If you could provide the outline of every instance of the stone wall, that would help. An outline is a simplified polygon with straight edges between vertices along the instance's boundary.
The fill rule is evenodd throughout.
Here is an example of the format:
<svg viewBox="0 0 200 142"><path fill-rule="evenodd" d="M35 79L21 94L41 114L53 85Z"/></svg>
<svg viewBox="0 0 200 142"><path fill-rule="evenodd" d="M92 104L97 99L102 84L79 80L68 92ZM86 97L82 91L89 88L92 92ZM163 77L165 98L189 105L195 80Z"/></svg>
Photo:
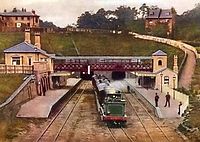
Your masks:
<svg viewBox="0 0 200 142"><path fill-rule="evenodd" d="M20 106L20 104L24 103L24 102L28 101L37 96L36 89L35 80L33 75L32 75L28 77L21 85L4 103L0 104L0 110L6 111L8 113L12 113L10 112L9 111L9 110L11 111L15 109Z"/></svg>

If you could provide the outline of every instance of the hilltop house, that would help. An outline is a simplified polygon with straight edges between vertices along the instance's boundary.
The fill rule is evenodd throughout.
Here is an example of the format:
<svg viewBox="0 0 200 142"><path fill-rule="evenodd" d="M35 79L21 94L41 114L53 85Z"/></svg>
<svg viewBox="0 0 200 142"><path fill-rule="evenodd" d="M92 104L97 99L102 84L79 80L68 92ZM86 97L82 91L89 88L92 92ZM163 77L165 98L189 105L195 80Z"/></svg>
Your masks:
<svg viewBox="0 0 200 142"><path fill-rule="evenodd" d="M153 28L160 24L162 24L167 25L168 29L167 30L167 35L169 35L173 33L173 31L175 23L175 18L174 14L173 14L171 9L150 9L145 21L145 29L150 32Z"/></svg>
<svg viewBox="0 0 200 142"><path fill-rule="evenodd" d="M0 31L10 31L16 29L18 29L23 28L21 29L30 28L35 28L39 27L39 18L40 16L36 14L34 10L33 10L30 12L26 11L26 9L22 8L22 10L19 10L15 8L12 11L8 12L5 9L3 13L0 13Z"/></svg>

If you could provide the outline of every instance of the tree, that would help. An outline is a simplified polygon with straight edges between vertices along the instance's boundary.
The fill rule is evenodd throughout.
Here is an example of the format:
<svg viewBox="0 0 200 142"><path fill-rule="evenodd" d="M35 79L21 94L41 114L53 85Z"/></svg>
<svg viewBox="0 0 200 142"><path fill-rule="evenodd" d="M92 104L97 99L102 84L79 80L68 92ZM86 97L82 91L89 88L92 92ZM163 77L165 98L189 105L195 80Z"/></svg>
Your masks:
<svg viewBox="0 0 200 142"><path fill-rule="evenodd" d="M119 7L115 10L114 15L116 15L117 19L116 21L118 26L120 30L125 30L127 25L132 21L136 19L137 19L137 17L138 13L136 8L135 7L131 8L129 7L121 6Z"/></svg>
<svg viewBox="0 0 200 142"><path fill-rule="evenodd" d="M163 37L167 37L168 35L167 34L168 30L168 26L165 24L159 24L155 26L154 26L151 31L152 34L156 36Z"/></svg>
<svg viewBox="0 0 200 142"><path fill-rule="evenodd" d="M142 14L142 19L144 19L144 17L148 14L149 10L149 8L146 4L145 2L143 5L142 3L142 5L139 9Z"/></svg>

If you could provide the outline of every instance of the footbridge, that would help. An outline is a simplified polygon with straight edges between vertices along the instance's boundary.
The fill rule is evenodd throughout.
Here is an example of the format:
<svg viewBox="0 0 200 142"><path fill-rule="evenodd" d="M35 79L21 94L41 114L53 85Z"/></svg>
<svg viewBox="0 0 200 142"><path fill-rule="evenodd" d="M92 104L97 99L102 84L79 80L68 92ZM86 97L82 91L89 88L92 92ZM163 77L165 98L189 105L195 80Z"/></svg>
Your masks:
<svg viewBox="0 0 200 142"><path fill-rule="evenodd" d="M143 71L152 72L153 70L152 56L140 56L136 57L130 56L68 56L66 57L55 57L54 62L54 70L55 72L62 71L70 71L87 72L89 75L90 71L123 71L121 72L128 71Z"/></svg>

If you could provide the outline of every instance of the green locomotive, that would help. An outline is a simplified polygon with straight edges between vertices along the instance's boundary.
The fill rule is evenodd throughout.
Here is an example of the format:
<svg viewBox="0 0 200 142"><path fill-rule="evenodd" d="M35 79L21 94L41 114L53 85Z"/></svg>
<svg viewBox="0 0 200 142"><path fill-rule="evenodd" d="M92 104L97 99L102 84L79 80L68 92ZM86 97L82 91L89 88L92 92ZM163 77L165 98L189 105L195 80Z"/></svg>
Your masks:
<svg viewBox="0 0 200 142"><path fill-rule="evenodd" d="M108 79L103 76L94 76L92 81L96 92L97 92L96 98L96 102L98 107L98 111L100 112L101 118L103 121L107 123L108 127L114 127L118 126L121 127L125 127L126 122L127 120L126 111L126 102L124 98L123 99L123 94L119 91L117 91L114 87L110 86L110 83Z"/></svg>

